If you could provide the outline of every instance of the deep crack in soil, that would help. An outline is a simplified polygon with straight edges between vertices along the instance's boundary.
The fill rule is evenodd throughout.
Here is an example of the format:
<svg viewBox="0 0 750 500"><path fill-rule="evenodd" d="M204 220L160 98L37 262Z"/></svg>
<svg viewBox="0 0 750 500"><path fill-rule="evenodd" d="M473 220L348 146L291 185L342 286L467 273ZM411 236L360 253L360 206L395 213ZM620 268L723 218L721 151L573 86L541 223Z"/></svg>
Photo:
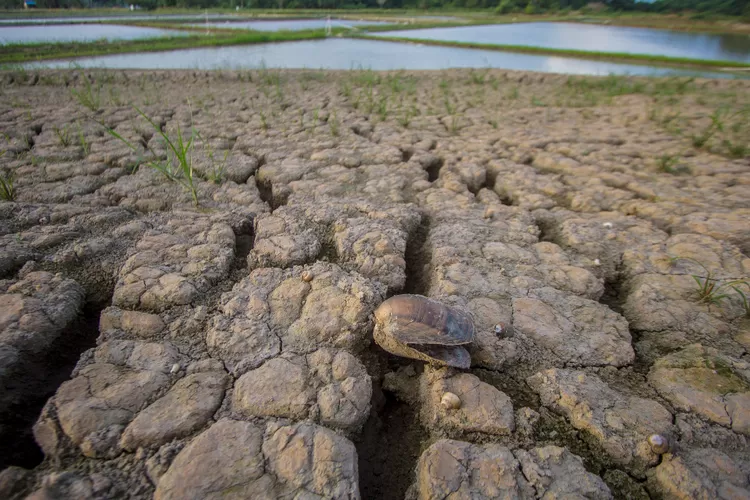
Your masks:
<svg viewBox="0 0 750 500"><path fill-rule="evenodd" d="M360 489L362 499L395 500L402 500L408 488L413 481L414 469L427 436L417 420L417 414L408 404L398 401L392 393L381 393L384 401L380 410L373 409L361 435L356 444L358 457ZM381 392L378 386L375 391Z"/></svg>
<svg viewBox="0 0 750 500"><path fill-rule="evenodd" d="M429 287L429 273L425 272L425 266L429 264L431 257L427 248L425 247L430 227L430 217L423 213L420 224L417 228L408 238L405 254L406 267L405 272L406 279L404 288L402 293L424 295L427 291Z"/></svg>
<svg viewBox="0 0 750 500"><path fill-rule="evenodd" d="M23 365L24 376L12 379L4 390L8 394L12 394L14 400L6 412L0 415L0 470L10 465L32 468L40 464L44 457L33 436L32 428L42 408L62 383L68 380L82 353L86 350L95 346L99 331L100 312L106 306L87 304L81 314L68 328L63 331L45 354Z"/></svg>

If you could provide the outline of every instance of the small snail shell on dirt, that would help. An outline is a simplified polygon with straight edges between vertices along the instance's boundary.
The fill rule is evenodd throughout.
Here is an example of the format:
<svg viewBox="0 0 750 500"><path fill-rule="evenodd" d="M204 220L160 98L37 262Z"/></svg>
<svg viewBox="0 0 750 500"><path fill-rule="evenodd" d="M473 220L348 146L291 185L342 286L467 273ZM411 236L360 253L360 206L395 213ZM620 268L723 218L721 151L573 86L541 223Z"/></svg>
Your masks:
<svg viewBox="0 0 750 500"><path fill-rule="evenodd" d="M514 332L512 326L507 325L504 323L497 323L493 328L495 335L501 338L508 338L513 336Z"/></svg>
<svg viewBox="0 0 750 500"><path fill-rule="evenodd" d="M455 394L450 392L443 393L441 400L441 405L446 409L459 409L461 406L461 401L459 397Z"/></svg>
<svg viewBox="0 0 750 500"><path fill-rule="evenodd" d="M180 364L176 363L174 364L173 364L170 370L170 374L174 374L180 371Z"/></svg>
<svg viewBox="0 0 750 500"><path fill-rule="evenodd" d="M308 270L306 270L302 272L301 277L303 281L308 282L312 281L314 277L313 273Z"/></svg>
<svg viewBox="0 0 750 500"><path fill-rule="evenodd" d="M669 443L668 439L664 436L659 434L654 434L648 437L649 444L653 452L660 455L669 452Z"/></svg>
<svg viewBox="0 0 750 500"><path fill-rule="evenodd" d="M468 369L471 362L469 352L462 346L472 342L475 335L475 328L472 318L468 313L446 306L441 303L423 296L406 294L392 297L381 304L374 312L376 323L373 335L377 344L390 353L409 358L422 360L437 365Z"/></svg>

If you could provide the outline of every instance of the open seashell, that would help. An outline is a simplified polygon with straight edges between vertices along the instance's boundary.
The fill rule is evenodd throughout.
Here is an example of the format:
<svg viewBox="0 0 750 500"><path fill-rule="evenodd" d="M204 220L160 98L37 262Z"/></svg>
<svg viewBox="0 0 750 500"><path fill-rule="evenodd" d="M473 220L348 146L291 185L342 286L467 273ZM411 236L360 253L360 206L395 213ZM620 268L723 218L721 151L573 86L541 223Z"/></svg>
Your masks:
<svg viewBox="0 0 750 500"><path fill-rule="evenodd" d="M419 295L404 294L392 297L381 304L375 311L376 322L373 339L385 350L393 354L409 358L422 360L433 364L468 369L471 362L469 352L462 346L473 342L476 328L470 315L460 310L446 306L439 302Z"/></svg>

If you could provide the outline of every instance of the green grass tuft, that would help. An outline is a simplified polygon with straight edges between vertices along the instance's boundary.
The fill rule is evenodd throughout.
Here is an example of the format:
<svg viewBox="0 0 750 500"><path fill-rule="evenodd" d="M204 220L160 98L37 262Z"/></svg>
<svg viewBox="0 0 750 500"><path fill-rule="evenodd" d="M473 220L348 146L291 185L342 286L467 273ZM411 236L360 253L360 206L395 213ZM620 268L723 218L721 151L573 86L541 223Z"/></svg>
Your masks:
<svg viewBox="0 0 750 500"><path fill-rule="evenodd" d="M70 133L69 126L66 124L61 127L55 126L53 127L53 131L58 140L59 144L64 147L69 146L72 142L72 138Z"/></svg>
<svg viewBox="0 0 750 500"><path fill-rule="evenodd" d="M700 262L691 258L675 256L670 256L670 263L674 265L681 260L689 261L701 267L704 271L704 275L690 274L697 286L695 292L699 303L718 305L723 301L731 298L729 290L734 290L740 300L746 316L750 317L750 305L748 299L748 295L740 288L743 287L750 291L750 282L748 278L739 279L721 280L713 277L711 272Z"/></svg>
<svg viewBox="0 0 750 500"><path fill-rule="evenodd" d="M175 138L170 137L163 129L138 108L133 108L150 124L154 132L160 136L167 150L167 157L165 161L160 161L156 159L149 161L145 165L159 172L169 180L177 183L184 187L191 194L195 206L199 205L192 164L192 151L196 134L192 127L190 137L186 142L178 122ZM122 142L137 154L139 150L118 133L112 129L102 124L109 134ZM154 158L158 155L153 154Z"/></svg>
<svg viewBox="0 0 750 500"><path fill-rule="evenodd" d="M16 196L16 192L14 188L14 181L15 179L13 173L7 173L0 172L0 199L7 201L14 201Z"/></svg>
<svg viewBox="0 0 750 500"><path fill-rule="evenodd" d="M82 90L74 89L70 90L71 95L83 106L87 108L93 112L97 112L101 106L101 94L100 96L102 85L99 81L95 87L90 80L85 74L81 73L81 77L84 83L84 87Z"/></svg>

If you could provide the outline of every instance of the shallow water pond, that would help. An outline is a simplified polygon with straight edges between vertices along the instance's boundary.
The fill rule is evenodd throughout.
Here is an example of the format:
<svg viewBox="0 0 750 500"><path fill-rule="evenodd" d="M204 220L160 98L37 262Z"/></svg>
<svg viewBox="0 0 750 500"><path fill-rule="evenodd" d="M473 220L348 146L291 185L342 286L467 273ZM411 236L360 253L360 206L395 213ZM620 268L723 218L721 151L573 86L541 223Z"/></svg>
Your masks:
<svg viewBox="0 0 750 500"><path fill-rule="evenodd" d="M198 23L190 24L190 26L201 27L206 25L217 28L241 29L263 31L274 31L289 30L293 31L302 30L326 28L328 21L325 19L298 19L296 20L260 20L233 22L220 22ZM331 27L351 27L384 24L389 24L384 22L359 20L339 19L331 19Z"/></svg>
<svg viewBox="0 0 750 500"><path fill-rule="evenodd" d="M550 22L535 22L529 23L422 29L405 31L381 32L376 35L432 40L532 46L537 47L657 55L703 59L750 62L750 36L733 34L703 34L641 28Z"/></svg>
<svg viewBox="0 0 750 500"><path fill-rule="evenodd" d="M88 17L84 16L74 17L49 17L41 16L19 17L12 17L0 19L0 25L7 24L64 24L109 21L148 21L171 20L186 20L205 19L206 14L176 14L158 15L136 14L130 15L94 16ZM223 19L238 18L237 14L225 14L209 13L207 15L209 19Z"/></svg>
<svg viewBox="0 0 750 500"><path fill-rule="evenodd" d="M249 69L261 67L278 68L346 69L367 68L375 70L409 69L414 70L431 70L453 68L480 68L484 67L584 75L628 74L661 76L668 75L696 75L713 78L727 78L728 74L716 72L698 72L676 69L583 60L570 58L412 44L341 38L320 40L213 48L207 48L136 54L126 54L45 62L43 66L61 68L67 67L73 63L88 67L148 69Z"/></svg>
<svg viewBox="0 0 750 500"><path fill-rule="evenodd" d="M26 26L0 27L0 44L23 43L87 41L93 41L102 39L113 40L128 40L144 38L154 38L168 36L183 36L187 33L179 31L130 26L95 24L68 24L64 25Z"/></svg>

